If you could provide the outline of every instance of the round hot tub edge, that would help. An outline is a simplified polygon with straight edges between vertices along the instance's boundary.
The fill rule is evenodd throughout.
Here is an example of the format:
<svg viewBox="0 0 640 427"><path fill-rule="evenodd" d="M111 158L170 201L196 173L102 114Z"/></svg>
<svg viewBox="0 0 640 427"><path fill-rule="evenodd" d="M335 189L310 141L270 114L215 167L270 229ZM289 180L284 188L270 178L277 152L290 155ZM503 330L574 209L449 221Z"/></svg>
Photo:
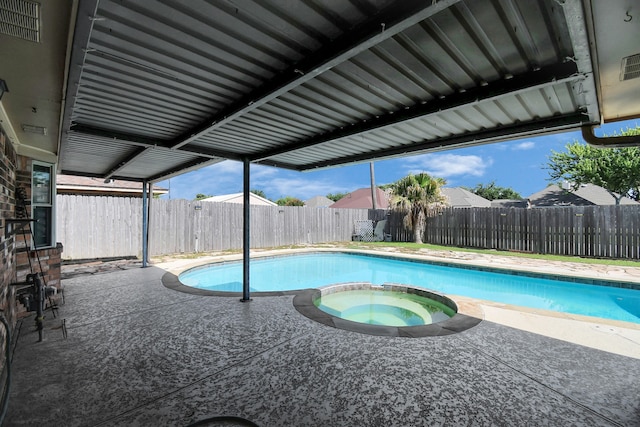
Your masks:
<svg viewBox="0 0 640 427"><path fill-rule="evenodd" d="M414 338L451 335L470 329L481 322L482 318L475 313L471 315L460 312L458 305L454 300L441 294L422 288L402 284L388 283L381 286L365 282L354 282L329 285L321 288L305 290L296 294L293 300L294 306L299 313L317 322L334 328L372 335ZM445 320L430 324L410 326L398 326L376 325L347 320L324 311L317 307L316 302L321 297L335 293L356 290L383 290L417 295L430 299L446 306L455 312L453 316Z"/></svg>

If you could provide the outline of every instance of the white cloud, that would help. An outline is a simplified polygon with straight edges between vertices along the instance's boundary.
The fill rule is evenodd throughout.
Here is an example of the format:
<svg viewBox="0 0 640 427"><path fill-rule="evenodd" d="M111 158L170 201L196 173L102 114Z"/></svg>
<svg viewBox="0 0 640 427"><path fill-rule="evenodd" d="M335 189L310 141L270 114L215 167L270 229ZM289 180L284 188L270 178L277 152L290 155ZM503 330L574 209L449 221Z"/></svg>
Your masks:
<svg viewBox="0 0 640 427"><path fill-rule="evenodd" d="M227 160L204 168L205 170L221 174L226 173L242 174L243 168L243 164L240 162Z"/></svg>
<svg viewBox="0 0 640 427"><path fill-rule="evenodd" d="M526 141L514 145L513 147L512 145L512 150L529 150L534 148L536 144L532 141Z"/></svg>
<svg viewBox="0 0 640 427"><path fill-rule="evenodd" d="M493 162L491 158L484 159L480 156L472 155L438 154L427 154L411 158L406 163L409 168L411 173L427 172L431 176L443 178L449 178L453 176L469 175L474 176L482 176L486 170Z"/></svg>
<svg viewBox="0 0 640 427"><path fill-rule="evenodd" d="M212 180L217 183L226 182L242 185L243 165L241 162L228 160L220 163L208 166L200 170L200 176L208 180ZM258 180L271 176L277 175L281 170L270 166L256 165L252 164L250 167L251 181Z"/></svg>
<svg viewBox="0 0 640 427"><path fill-rule="evenodd" d="M273 176L277 176L278 174L282 173L282 169L279 169L274 167L261 165L251 165L251 179L261 179L267 177Z"/></svg>

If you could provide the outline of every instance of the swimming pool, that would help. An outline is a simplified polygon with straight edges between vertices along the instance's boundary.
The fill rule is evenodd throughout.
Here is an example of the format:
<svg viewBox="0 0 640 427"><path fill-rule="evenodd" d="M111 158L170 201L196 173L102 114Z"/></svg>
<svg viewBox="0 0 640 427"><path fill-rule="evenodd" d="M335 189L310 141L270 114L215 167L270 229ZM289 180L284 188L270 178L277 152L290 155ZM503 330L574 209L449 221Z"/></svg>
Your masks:
<svg viewBox="0 0 640 427"><path fill-rule="evenodd" d="M373 284L401 283L433 290L444 294L465 296L509 304L631 322L640 323L640 290L530 276L515 272L511 274L500 272L448 266L402 259L347 253L313 253L307 254L273 257L251 260L251 292L286 291L320 287L335 283L354 282L369 282ZM242 262L234 262L200 267L189 270L180 275L179 280L187 286L214 291L242 292Z"/></svg>

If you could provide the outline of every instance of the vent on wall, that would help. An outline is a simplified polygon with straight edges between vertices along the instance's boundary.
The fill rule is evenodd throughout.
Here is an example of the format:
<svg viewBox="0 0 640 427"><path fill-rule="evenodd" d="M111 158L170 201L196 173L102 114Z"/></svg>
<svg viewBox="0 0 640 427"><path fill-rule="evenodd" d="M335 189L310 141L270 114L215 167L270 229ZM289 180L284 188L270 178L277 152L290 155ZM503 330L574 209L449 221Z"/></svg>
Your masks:
<svg viewBox="0 0 640 427"><path fill-rule="evenodd" d="M40 42L40 4L32 1L20 0L0 0L0 33L30 41Z"/></svg>
<svg viewBox="0 0 640 427"><path fill-rule="evenodd" d="M622 59L620 79L622 81L628 80L640 77L640 54L634 54L636 55L629 56Z"/></svg>

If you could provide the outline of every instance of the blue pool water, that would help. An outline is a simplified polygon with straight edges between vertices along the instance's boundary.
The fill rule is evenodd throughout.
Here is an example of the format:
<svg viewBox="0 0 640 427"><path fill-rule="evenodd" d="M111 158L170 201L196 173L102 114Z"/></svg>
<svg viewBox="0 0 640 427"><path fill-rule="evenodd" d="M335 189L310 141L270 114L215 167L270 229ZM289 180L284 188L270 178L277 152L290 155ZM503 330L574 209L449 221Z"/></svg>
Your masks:
<svg viewBox="0 0 640 427"><path fill-rule="evenodd" d="M579 283L518 275L452 267L380 257L340 253L315 253L252 260L250 267L250 288L252 292L283 291L322 287L331 284L347 282L369 282L373 284L398 283L426 288L446 294L459 295L509 304L632 322L640 323L640 290ZM236 262L195 268L181 274L180 281L185 285L208 290L242 292L242 262Z"/></svg>

